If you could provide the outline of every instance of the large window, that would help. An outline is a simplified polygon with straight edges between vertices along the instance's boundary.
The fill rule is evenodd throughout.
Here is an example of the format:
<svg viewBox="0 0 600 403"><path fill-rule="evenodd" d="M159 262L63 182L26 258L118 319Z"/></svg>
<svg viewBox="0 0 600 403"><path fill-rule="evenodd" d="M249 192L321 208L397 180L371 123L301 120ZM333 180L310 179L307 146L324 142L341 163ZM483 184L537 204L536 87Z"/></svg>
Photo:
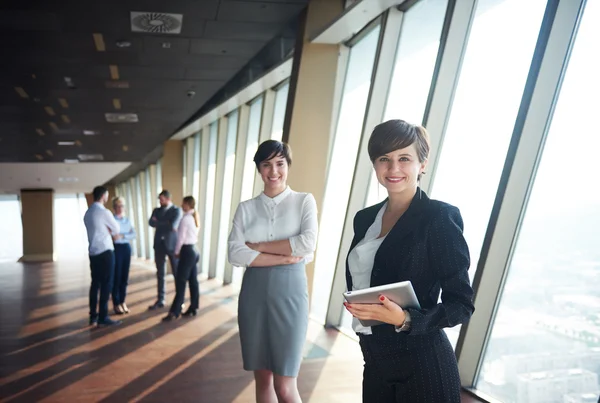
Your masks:
<svg viewBox="0 0 600 403"><path fill-rule="evenodd" d="M225 161L222 194L220 210L221 209L219 229L219 235L216 265L216 278L223 279L224 270L226 262L228 233L230 221L231 203L233 191L233 187L235 166L235 157L239 112L236 110L229 115L227 119L227 134L225 156Z"/></svg>
<svg viewBox="0 0 600 403"><path fill-rule="evenodd" d="M440 43L441 34L448 1L444 0L421 0L407 11L403 16L392 80L390 86L383 120L400 119L417 124L422 124L428 96ZM375 204L387 197L387 192L379 184L373 172L368 195L366 206Z"/></svg>
<svg viewBox="0 0 600 403"><path fill-rule="evenodd" d="M200 159L202 142L201 141L201 131L194 136L194 146L193 165L192 188L187 192L192 195L198 203L200 188Z"/></svg>
<svg viewBox="0 0 600 403"><path fill-rule="evenodd" d="M4 230L0 232L0 263L4 261L17 261L23 254L23 232L21 216L21 206L17 195L0 195L0 221Z"/></svg>
<svg viewBox="0 0 600 403"><path fill-rule="evenodd" d="M138 257L142 258L146 258L146 245L145 240L146 232L142 226L143 224L147 222L148 217L146 217L144 213L143 194L143 183L142 172L135 176L135 186L134 190L136 199L136 208L138 228L137 235L139 239L140 250L138 252Z"/></svg>
<svg viewBox="0 0 600 403"><path fill-rule="evenodd" d="M78 259L85 258L88 254L88 243L87 234L83 220L83 216L87 210L87 202L83 194L54 194L54 220L55 250L59 260Z"/></svg>
<svg viewBox="0 0 600 403"><path fill-rule="evenodd" d="M202 272L208 273L210 262L210 254L212 234L212 222L214 203L214 195L216 179L216 161L218 137L218 122L213 122L209 128L209 140L207 164L207 176L206 205L203 220L203 229L204 233L202 251Z"/></svg>
<svg viewBox="0 0 600 403"><path fill-rule="evenodd" d="M600 35L600 2L588 1L570 60L530 197L485 355L477 388L506 402L596 402L600 388L600 242L600 191L597 185L600 169L595 159L583 150L600 150L600 137L596 132L597 95L600 91L600 59L597 52Z"/></svg>
<svg viewBox="0 0 600 403"><path fill-rule="evenodd" d="M452 204L460 208L464 221L464 233L471 252L471 276L473 276L491 212L528 73L547 0L479 0L477 7L443 144L433 184L432 197ZM453 343L457 341L459 327L447 331ZM510 20L510 29L506 28Z"/></svg>
<svg viewBox="0 0 600 403"><path fill-rule="evenodd" d="M151 168L147 167L145 171L145 195L144 193L146 210L145 217L149 218L152 214L154 207L155 194L152 184L152 175ZM138 232L144 231L147 238L146 244L147 246L147 251L146 255L149 259L154 260L154 250L153 246L154 240L154 232L152 228L146 223L141 227L136 229L137 233Z"/></svg>
<svg viewBox="0 0 600 403"><path fill-rule="evenodd" d="M279 88L276 92L275 102L273 116L271 138L272 139L281 141L283 134L283 128L285 117L289 87L289 83L287 82Z"/></svg>
<svg viewBox="0 0 600 403"><path fill-rule="evenodd" d="M256 151L258 147L259 138L261 123L261 119L263 104L263 97L262 95L250 105L246 144L246 154L245 156L240 200L244 201L252 198L254 183L256 175L256 166L253 160ZM233 266L232 283L241 283L243 275L243 268Z"/></svg>
<svg viewBox="0 0 600 403"><path fill-rule="evenodd" d="M320 321L324 321L326 314L346 212L346 202L349 198L367 103L380 30L379 25L374 28L352 47L350 52L335 136L327 178L327 184L320 225L320 231L317 249L311 308L311 314Z"/></svg>

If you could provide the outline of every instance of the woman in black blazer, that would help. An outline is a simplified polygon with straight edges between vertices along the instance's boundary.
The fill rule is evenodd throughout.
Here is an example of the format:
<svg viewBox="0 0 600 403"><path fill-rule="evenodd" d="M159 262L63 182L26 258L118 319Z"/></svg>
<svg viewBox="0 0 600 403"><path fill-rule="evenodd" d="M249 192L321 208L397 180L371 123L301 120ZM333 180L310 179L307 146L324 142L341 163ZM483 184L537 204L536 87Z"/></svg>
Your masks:
<svg viewBox="0 0 600 403"><path fill-rule="evenodd" d="M378 181L388 190L388 197L385 201L357 212L354 221L354 236L348 256L346 274L348 291L404 281L411 281L422 308L403 310L384 296L379 297L383 304L344 304L354 318L353 327L358 334L365 362L363 381L363 402L390 403L394 402L429 403L460 402L460 382L455 354L443 329L467 322L474 310L472 301L473 293L467 272L470 264L469 251L463 235L463 222L459 211L456 207L429 198L418 186L425 169L429 152L429 138L425 129L400 120L393 120L377 125L370 138L368 148ZM376 320L384 323L371 327L362 326L359 320ZM441 288L441 303L437 302Z"/></svg>

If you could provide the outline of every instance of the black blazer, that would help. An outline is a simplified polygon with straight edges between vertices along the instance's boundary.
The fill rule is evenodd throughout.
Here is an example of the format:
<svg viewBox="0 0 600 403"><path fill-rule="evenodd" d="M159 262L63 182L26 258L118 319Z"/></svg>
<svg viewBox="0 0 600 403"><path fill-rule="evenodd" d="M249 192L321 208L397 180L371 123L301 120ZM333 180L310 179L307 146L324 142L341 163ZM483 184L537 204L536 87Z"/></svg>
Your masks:
<svg viewBox="0 0 600 403"><path fill-rule="evenodd" d="M371 278L371 286L378 286L407 280L411 281L422 309L408 309L411 316L411 328L408 335L424 335L466 322L474 311L473 294L468 275L470 260L468 248L463 235L463 222L458 208L442 202L430 199L419 188L409 207L390 231L376 253ZM374 221L385 201L359 211L354 218L354 238L349 252L363 239L368 229ZM393 326L384 324L372 327L373 334L393 332ZM346 260L346 277L348 290L352 290L352 277ZM441 288L442 302L437 304Z"/></svg>
<svg viewBox="0 0 600 403"><path fill-rule="evenodd" d="M177 242L177 229L182 218L182 210L178 207L172 204L170 207L166 208L159 207L154 209L149 220L149 225L156 228L154 239L154 247L155 249L163 244L168 252L173 252ZM156 221L152 219L156 217Z"/></svg>

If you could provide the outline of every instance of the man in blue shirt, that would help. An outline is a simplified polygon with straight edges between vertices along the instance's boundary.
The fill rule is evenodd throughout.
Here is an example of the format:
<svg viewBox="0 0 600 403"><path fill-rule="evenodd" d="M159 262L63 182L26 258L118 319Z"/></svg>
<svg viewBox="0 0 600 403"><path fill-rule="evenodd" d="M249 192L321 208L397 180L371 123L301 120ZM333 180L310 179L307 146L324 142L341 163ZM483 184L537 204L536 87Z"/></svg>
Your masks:
<svg viewBox="0 0 600 403"><path fill-rule="evenodd" d="M84 223L86 227L89 245L89 253L91 273L92 278L89 297L90 313L89 325L107 326L119 324L122 322L111 320L108 315L108 300L110 295L114 272L115 260L112 234L119 234L120 230L119 226L111 212L104 207L108 199L108 192L105 187L99 186L94 188L93 195L94 203L89 207L84 216ZM98 309L98 292L100 292L100 300Z"/></svg>

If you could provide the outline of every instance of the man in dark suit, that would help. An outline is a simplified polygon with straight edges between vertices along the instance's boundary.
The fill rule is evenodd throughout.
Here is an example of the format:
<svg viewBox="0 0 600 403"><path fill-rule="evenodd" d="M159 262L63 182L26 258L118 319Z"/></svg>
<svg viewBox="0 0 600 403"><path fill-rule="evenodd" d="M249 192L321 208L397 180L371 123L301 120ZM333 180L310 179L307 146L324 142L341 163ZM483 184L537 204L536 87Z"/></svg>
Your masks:
<svg viewBox="0 0 600 403"><path fill-rule="evenodd" d="M166 289L165 285L166 267L166 258L168 257L172 267L173 275L176 275L177 261L174 251L177 241L177 229L182 216L182 212L180 208L174 205L171 201L171 193L167 190L163 190L159 195L160 207L154 209L149 220L149 226L156 228L154 240L155 260L157 269L158 291L158 297L156 302L148 308L152 310L165 307L165 297Z"/></svg>

